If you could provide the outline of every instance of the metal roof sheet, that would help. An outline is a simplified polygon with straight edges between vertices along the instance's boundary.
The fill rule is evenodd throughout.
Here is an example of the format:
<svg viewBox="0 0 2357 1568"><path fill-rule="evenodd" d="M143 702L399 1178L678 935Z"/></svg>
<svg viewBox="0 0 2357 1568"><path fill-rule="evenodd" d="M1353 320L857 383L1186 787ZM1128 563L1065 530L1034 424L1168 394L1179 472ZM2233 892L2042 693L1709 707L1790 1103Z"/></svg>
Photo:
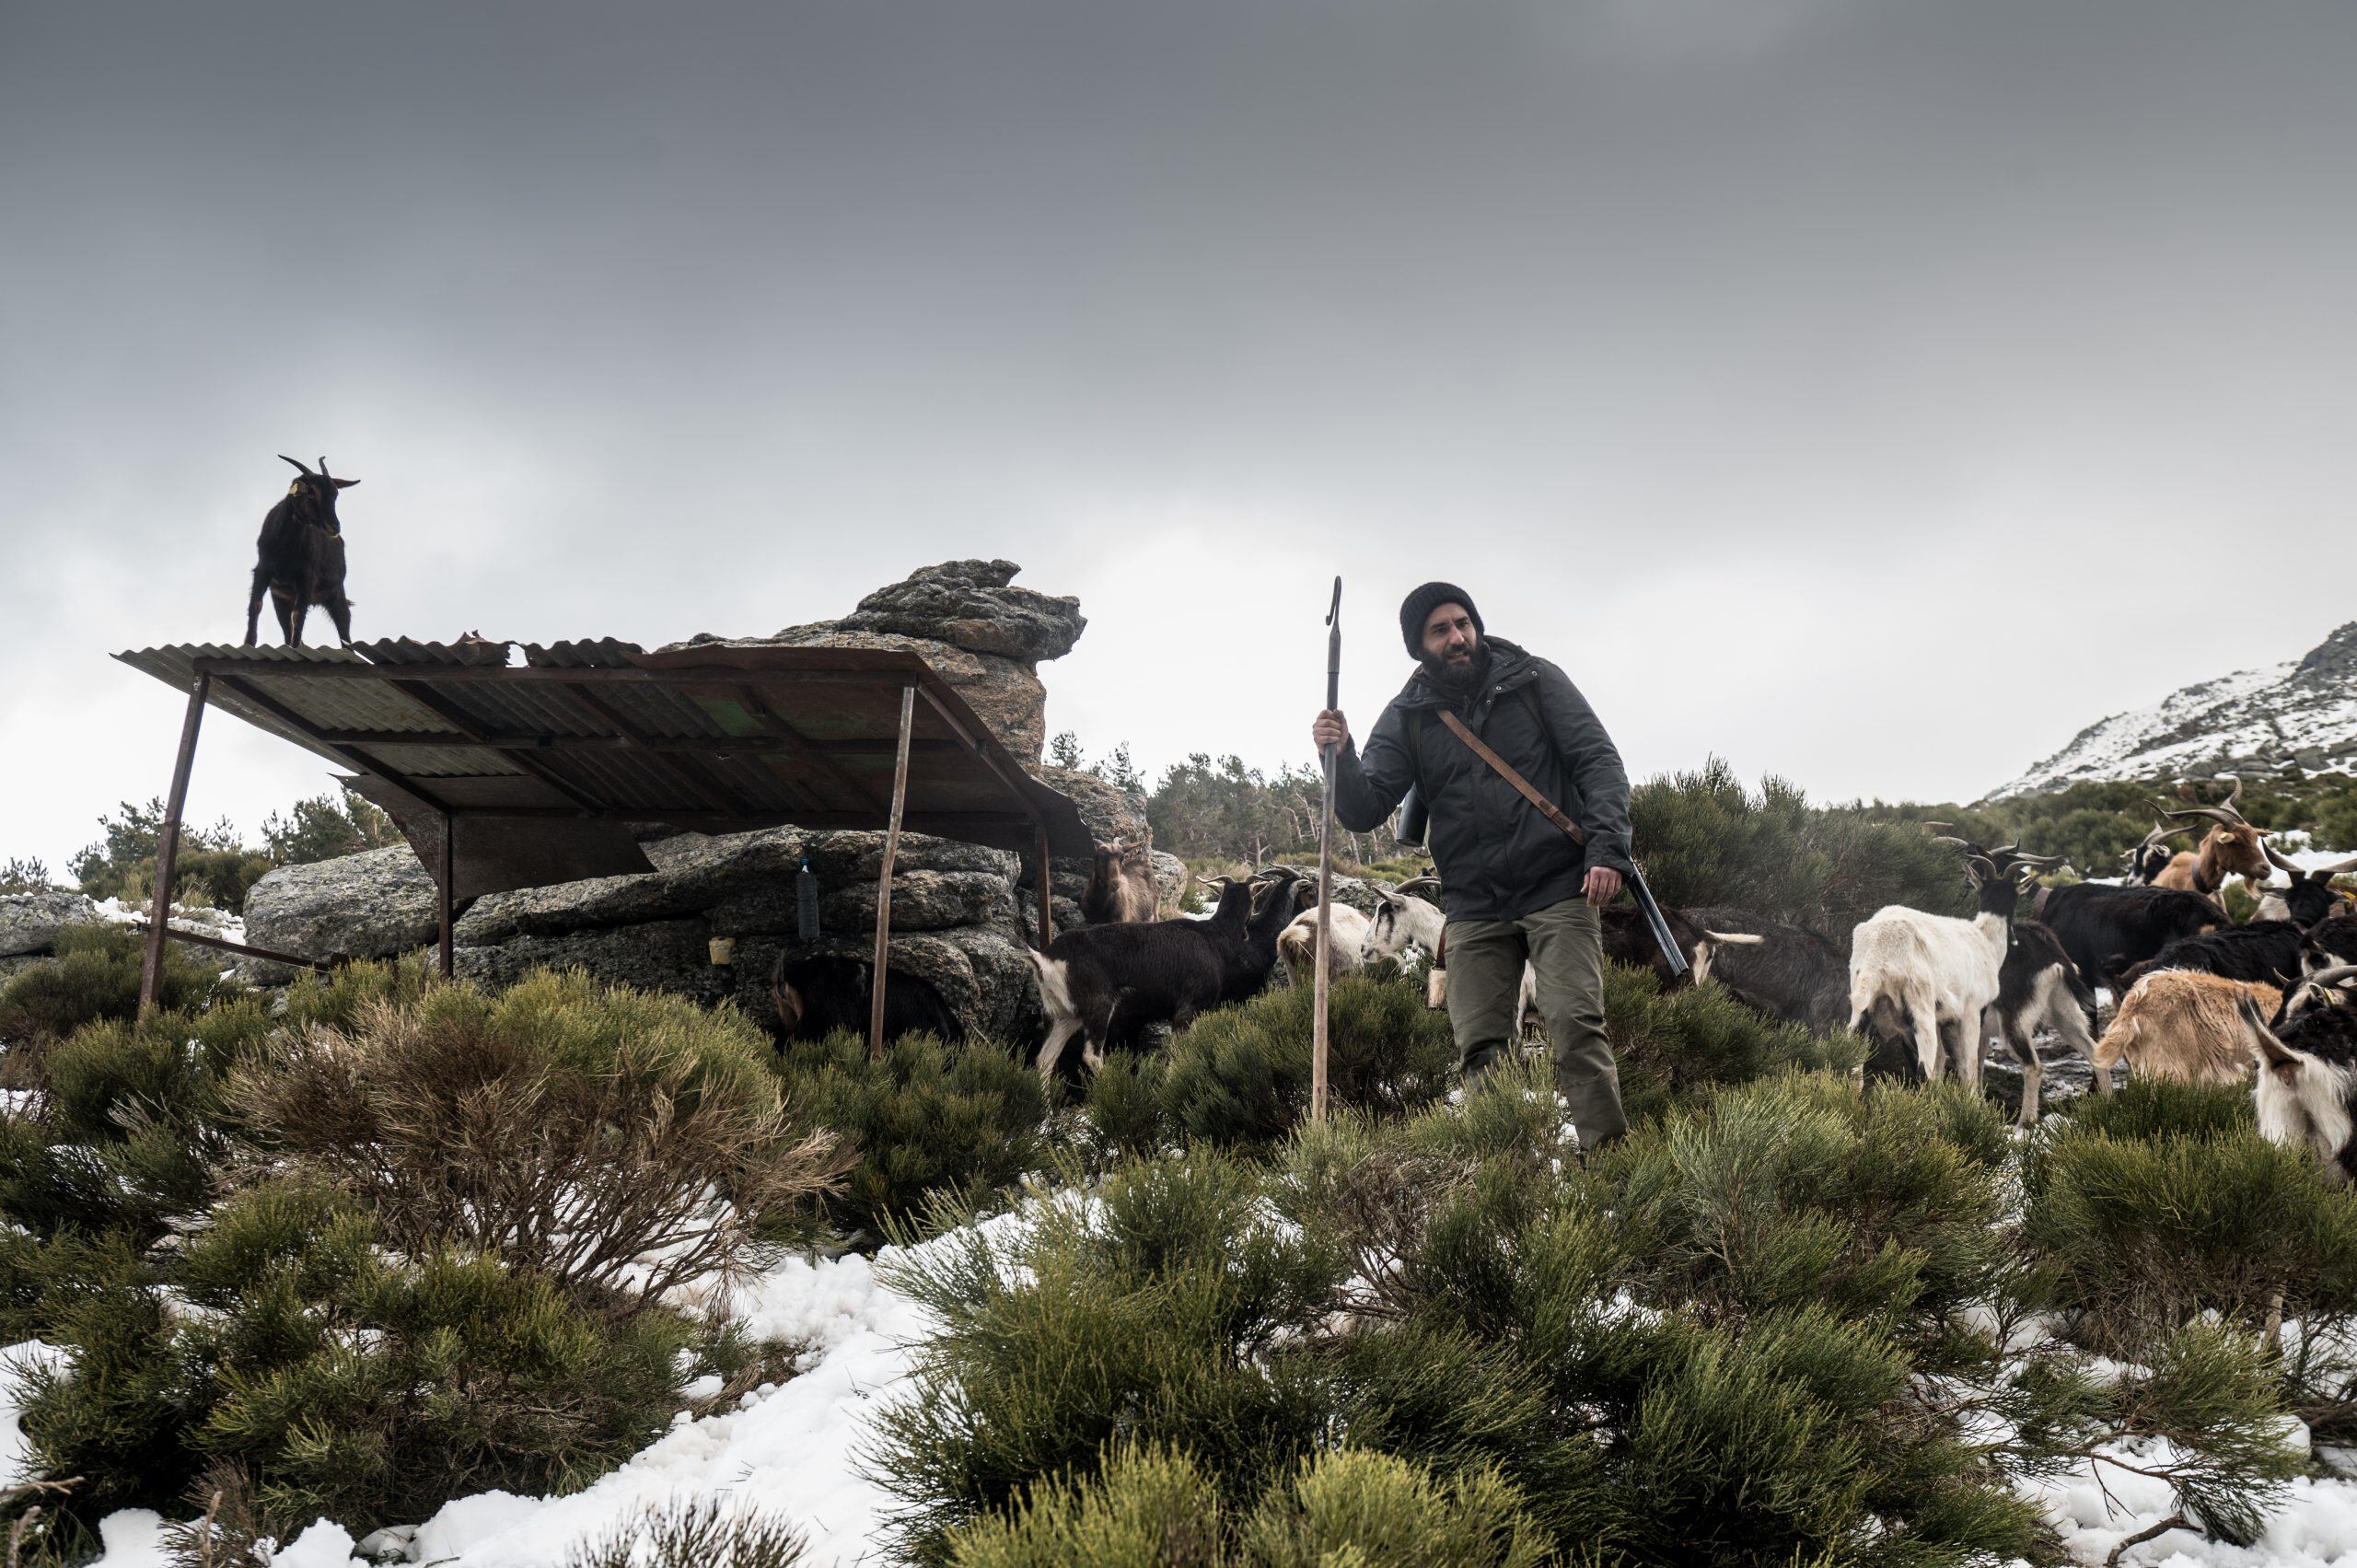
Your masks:
<svg viewBox="0 0 2357 1568"><path fill-rule="evenodd" d="M696 645L654 655L610 638L524 645L518 665L508 643L472 639L444 645L393 638L339 649L187 645L123 652L121 660L185 691L206 674L209 703L388 786L413 819L447 809L463 821L498 822L500 869L460 867L459 885L512 877L535 863L526 845L537 835L578 846L584 824L669 823L722 831L777 825L883 829L887 820L902 690L916 691L904 823L910 830L1026 852L1044 830L1053 854L1086 854L1092 845L1072 801L1028 774L941 675L911 650ZM469 827L454 840L460 860L489 839Z"/></svg>

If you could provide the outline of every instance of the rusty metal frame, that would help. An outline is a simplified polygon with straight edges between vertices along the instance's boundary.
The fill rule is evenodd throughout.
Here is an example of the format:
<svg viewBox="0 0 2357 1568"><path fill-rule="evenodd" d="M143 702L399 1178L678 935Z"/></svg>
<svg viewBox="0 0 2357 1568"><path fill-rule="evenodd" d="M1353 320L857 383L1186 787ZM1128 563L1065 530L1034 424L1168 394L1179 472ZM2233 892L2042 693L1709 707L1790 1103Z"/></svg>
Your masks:
<svg viewBox="0 0 2357 1568"><path fill-rule="evenodd" d="M153 903L143 960L138 1015L143 1020L153 1013L159 999L165 937L167 934L184 807L203 715L210 695L212 678L200 672L192 686L157 845Z"/></svg>
<svg viewBox="0 0 2357 1568"><path fill-rule="evenodd" d="M882 1061L890 936L892 886L904 809L916 689L914 683L902 687L898 732L898 743L885 840L880 853L873 968L871 972L870 1060Z"/></svg>
<svg viewBox="0 0 2357 1568"><path fill-rule="evenodd" d="M189 661L194 672L158 849L156 899L148 923L141 987L142 1016L155 1008L160 990L162 944L168 938L293 965L324 968L317 961L174 928L169 923L169 899L203 709L226 693L358 772L374 774L438 814L442 831L436 866L438 970L447 978L455 974L455 839L459 822L549 819L665 823L708 830L744 830L791 823L816 829L865 829L877 807L886 808L871 993L870 1051L880 1055L889 953L891 886L903 829L956 838L1031 824L1038 864L1038 936L1043 948L1053 937L1051 819L1026 789L1037 784L987 732L963 721L939 691L940 676L920 662L861 669L779 669L795 684L892 685L900 690L900 714L894 739L819 739L804 735L759 694L762 673L738 666L610 667L430 665L326 662L276 667L204 654ZM388 684L453 727L448 732L338 729L314 723L256 684L254 676ZM570 800L571 806L461 807L378 753L399 748L480 748ZM592 690L606 685L725 688L763 731L760 736L655 737L644 733ZM660 812L610 807L540 760L540 752L610 749L646 754L665 774L714 809ZM610 736L507 735L482 724L431 688L445 681L544 684L613 732ZM970 751L1008 790L1019 810L906 811L911 754ZM843 810L793 774L781 779L819 808L780 813L755 808L702 765L704 758L786 754L807 762L865 809ZM888 745L895 759L888 796L833 761L838 755L879 755ZM919 694L954 738L918 738L911 733Z"/></svg>
<svg viewBox="0 0 2357 1568"><path fill-rule="evenodd" d="M198 947L324 972L330 972L337 966L331 961L315 959L233 941L178 926L171 926L164 933L169 939ZM143 918L134 924L144 935L152 935L152 920Z"/></svg>

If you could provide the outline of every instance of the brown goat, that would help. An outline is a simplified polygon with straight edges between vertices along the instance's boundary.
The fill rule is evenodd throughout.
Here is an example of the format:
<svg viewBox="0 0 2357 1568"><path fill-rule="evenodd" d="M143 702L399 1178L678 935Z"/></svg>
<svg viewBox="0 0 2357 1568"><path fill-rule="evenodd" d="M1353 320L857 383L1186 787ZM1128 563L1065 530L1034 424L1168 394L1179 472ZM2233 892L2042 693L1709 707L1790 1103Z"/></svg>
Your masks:
<svg viewBox="0 0 2357 1568"><path fill-rule="evenodd" d="M1080 902L1083 918L1089 925L1151 922L1155 917L1161 896L1154 875L1150 843L1143 839L1095 846L1090 880Z"/></svg>
<svg viewBox="0 0 2357 1568"><path fill-rule="evenodd" d="M2273 865L2265 853L2260 830L2247 821L2236 808L2243 784L2238 779L2225 802L2217 807L2199 806L2184 810L2170 810L2154 803L2169 819L2208 818L2215 823L2194 851L2178 853L2153 880L2154 887L2194 892L2217 902L2225 880L2238 875L2257 883L2265 883L2272 876Z"/></svg>
<svg viewBox="0 0 2357 1568"><path fill-rule="evenodd" d="M2250 1032L2240 1015L2238 1003L2247 998L2269 1015L2281 1004L2282 992L2275 986L2189 970L2171 970L2149 973L2127 993L2092 1057L2097 1073L2107 1073L2113 1063L2125 1059L2133 1074L2201 1084L2238 1084L2250 1075Z"/></svg>

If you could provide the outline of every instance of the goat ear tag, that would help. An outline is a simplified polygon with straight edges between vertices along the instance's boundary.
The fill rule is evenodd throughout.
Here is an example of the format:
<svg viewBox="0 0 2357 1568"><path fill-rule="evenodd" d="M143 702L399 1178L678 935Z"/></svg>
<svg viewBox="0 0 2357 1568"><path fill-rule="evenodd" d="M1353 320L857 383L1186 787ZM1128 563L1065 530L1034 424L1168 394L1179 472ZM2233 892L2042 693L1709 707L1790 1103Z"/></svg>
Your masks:
<svg viewBox="0 0 2357 1568"><path fill-rule="evenodd" d="M298 494L301 490L301 482L299 480L290 483L287 494L291 495Z"/></svg>

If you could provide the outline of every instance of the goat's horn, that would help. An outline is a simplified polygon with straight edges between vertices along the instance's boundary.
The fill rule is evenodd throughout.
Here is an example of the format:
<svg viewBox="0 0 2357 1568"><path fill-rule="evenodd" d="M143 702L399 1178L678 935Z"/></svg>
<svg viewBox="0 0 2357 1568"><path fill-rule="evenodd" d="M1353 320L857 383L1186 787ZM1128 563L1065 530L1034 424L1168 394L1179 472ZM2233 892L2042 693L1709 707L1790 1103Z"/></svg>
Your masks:
<svg viewBox="0 0 2357 1568"><path fill-rule="evenodd" d="M2167 811L2166 815L2174 819L2195 817L2206 818L2226 827L2236 827L2247 825L2238 814L2218 807L2200 806L2183 809Z"/></svg>
<svg viewBox="0 0 2357 1568"><path fill-rule="evenodd" d="M289 463L307 475L312 475L312 470L298 459L280 454L281 459Z"/></svg>
<svg viewBox="0 0 2357 1568"><path fill-rule="evenodd" d="M2286 872L2295 883L2308 875L2305 871L2282 854L2271 844L2262 839L2260 848L2267 858L2276 868Z"/></svg>
<svg viewBox="0 0 2357 1568"><path fill-rule="evenodd" d="M2345 874L2357 873L2357 856L2345 861L2317 869L2316 875L2321 875L2327 877Z"/></svg>
<svg viewBox="0 0 2357 1568"><path fill-rule="evenodd" d="M2357 976L2357 963L2343 963L2313 972L2304 977L2305 982L2330 987L2337 986L2345 981Z"/></svg>
<svg viewBox="0 0 2357 1568"><path fill-rule="evenodd" d="M1398 886L1393 891L1401 896L1410 896L1429 889L1434 891L1441 890L1443 884L1439 878L1431 877L1418 877Z"/></svg>
<svg viewBox="0 0 2357 1568"><path fill-rule="evenodd" d="M1978 853L1978 847L1965 839L1946 835L1932 835L1933 842L1957 846Z"/></svg>

